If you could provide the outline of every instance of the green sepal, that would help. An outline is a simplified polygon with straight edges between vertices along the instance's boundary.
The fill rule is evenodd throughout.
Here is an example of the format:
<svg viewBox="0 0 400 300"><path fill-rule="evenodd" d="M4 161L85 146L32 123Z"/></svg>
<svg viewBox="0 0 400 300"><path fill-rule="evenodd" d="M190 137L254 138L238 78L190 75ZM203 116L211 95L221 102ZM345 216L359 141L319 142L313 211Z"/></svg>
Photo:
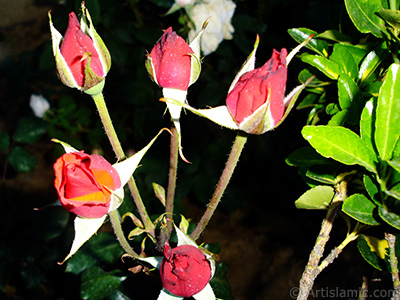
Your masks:
<svg viewBox="0 0 400 300"><path fill-rule="evenodd" d="M79 250L79 248L95 234L102 225L107 215L102 216L104 217L98 218L84 218L77 216L74 221L75 235L73 243L70 252L60 264L64 263L68 259Z"/></svg>
<svg viewBox="0 0 400 300"><path fill-rule="evenodd" d="M103 68L104 76L105 77L111 67L111 56L108 50L100 36L97 33L93 25L89 12L85 7L85 3L83 1L82 3L82 14L83 16L81 20L81 27L82 31L83 31L90 36L99 55L99 57L102 63ZM89 29L87 26L87 21L86 23L83 18L84 16L89 23Z"/></svg>
<svg viewBox="0 0 400 300"><path fill-rule="evenodd" d="M202 28L197 34L195 38L193 39L189 45L189 47L193 50L193 54L191 54L191 72L189 85L193 84L197 80L200 75L201 71L201 39L204 32L209 23L210 19L209 17L204 23L203 22Z"/></svg>
<svg viewBox="0 0 400 300"><path fill-rule="evenodd" d="M61 81L67 86L72 88L76 88L81 91L83 88L78 85L73 76L71 71L68 66L60 51L60 45L62 41L63 37L55 28L53 25L50 11L48 14L51 34L52 40L52 44L53 54L55 58L57 70Z"/></svg>

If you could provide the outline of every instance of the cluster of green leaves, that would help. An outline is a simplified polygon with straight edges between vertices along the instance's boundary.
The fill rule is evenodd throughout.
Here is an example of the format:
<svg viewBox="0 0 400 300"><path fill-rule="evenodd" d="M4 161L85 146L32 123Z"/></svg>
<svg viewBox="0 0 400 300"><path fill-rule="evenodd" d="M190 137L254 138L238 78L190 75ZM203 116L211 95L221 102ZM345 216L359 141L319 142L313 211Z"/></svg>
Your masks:
<svg viewBox="0 0 400 300"><path fill-rule="evenodd" d="M18 124L16 130L11 134L6 131L0 132L0 153L2 152L6 153L8 162L17 172L26 173L31 172L36 167L37 161L36 157L27 149L29 145L38 142L41 137L47 132L47 123L40 119L33 117L26 117L18 120Z"/></svg>
<svg viewBox="0 0 400 300"><path fill-rule="evenodd" d="M298 76L299 80L303 81L311 76L315 76L308 89L308 94L299 105L298 109L311 108L306 125L302 130L303 138L309 142L310 146L296 150L287 160L288 165L297 166L311 188L296 201L297 208L314 209L327 209L335 193L335 186L343 180L348 182L347 196L342 206L342 216L346 219L350 232L353 225L359 233L359 228L379 228L382 232L376 236L369 236L366 230L358 241L358 247L364 258L376 268L381 269L385 256L387 245L382 233L386 231L397 232L400 228L400 73L398 45L400 41L398 37L400 20L399 1L391 1L389 6L387 1L375 0L371 1L345 0L345 8L351 20L359 31L352 35L339 30L330 30L320 33L304 28L290 29L289 34L297 41L302 41L312 33L316 36L307 46L310 51L301 55L301 60L308 65Z"/></svg>

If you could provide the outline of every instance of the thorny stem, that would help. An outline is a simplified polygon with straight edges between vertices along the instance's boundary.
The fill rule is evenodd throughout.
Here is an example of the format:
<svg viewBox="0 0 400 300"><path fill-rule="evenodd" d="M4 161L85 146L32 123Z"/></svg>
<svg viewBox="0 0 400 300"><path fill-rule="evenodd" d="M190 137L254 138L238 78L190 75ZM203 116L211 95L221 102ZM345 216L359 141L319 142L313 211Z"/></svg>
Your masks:
<svg viewBox="0 0 400 300"><path fill-rule="evenodd" d="M336 188L336 193L330 205L326 216L322 223L321 229L313 249L310 255L308 263L304 271L300 281L300 286L298 295L297 300L306 300L314 283L315 278L318 274L318 265L320 260L323 255L324 249L329 237L333 224L333 222L337 215L346 196L347 192L347 182L342 180Z"/></svg>
<svg viewBox="0 0 400 300"><path fill-rule="evenodd" d="M396 239L395 235L394 235L390 233L385 233L385 239L387 240L389 247L389 262L390 264L394 291L391 300L396 300L400 299L400 283L398 266L398 262L397 257L395 251L395 245Z"/></svg>
<svg viewBox="0 0 400 300"><path fill-rule="evenodd" d="M103 126L118 160L119 161L124 160L126 157L123 150L116 133L109 114L104 99L102 92L92 95L92 97L95 103L101 119ZM133 177L131 177L128 182L129 187L133 198L146 230L150 235L155 236L154 224L152 223L142 200L138 189L135 181ZM122 235L124 233L121 231ZM120 219L117 220L120 222ZM120 237L117 238L120 240Z"/></svg>
<svg viewBox="0 0 400 300"><path fill-rule="evenodd" d="M215 210L218 205L227 186L231 178L240 156L245 144L247 140L247 135L241 132L239 132L236 137L229 156L227 162L220 178L219 182L209 203L206 210L193 232L191 233L190 237L194 240L198 239L210 220Z"/></svg>
<svg viewBox="0 0 400 300"><path fill-rule="evenodd" d="M164 243L169 240L169 236L172 228L172 224L171 219L174 207L174 202L176 186L177 172L179 152L179 134L175 126L171 126L170 154L169 176L167 192L165 206L165 211L167 219L167 226L161 229L160 233L159 246L163 247Z"/></svg>
<svg viewBox="0 0 400 300"><path fill-rule="evenodd" d="M139 258L139 255L133 250L129 244L129 243L125 237L121 224L121 220L119 214L117 210L116 210L109 212L109 218L113 228L115 234L121 246L127 254L128 254L134 258Z"/></svg>

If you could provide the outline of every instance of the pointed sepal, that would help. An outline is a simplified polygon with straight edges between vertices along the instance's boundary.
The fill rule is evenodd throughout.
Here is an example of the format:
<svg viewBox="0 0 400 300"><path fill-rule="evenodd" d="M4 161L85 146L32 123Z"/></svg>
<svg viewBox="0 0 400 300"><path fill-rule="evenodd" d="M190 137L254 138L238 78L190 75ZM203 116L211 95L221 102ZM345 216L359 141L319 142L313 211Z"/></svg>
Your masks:
<svg viewBox="0 0 400 300"><path fill-rule="evenodd" d="M208 283L201 291L194 295L192 297L197 300L215 300L216 298L214 293L210 284Z"/></svg>
<svg viewBox="0 0 400 300"><path fill-rule="evenodd" d="M57 70L61 81L67 86L73 88L77 88L78 90L82 90L82 87L79 86L74 77L67 63L62 55L60 51L60 47L63 37L57 30L54 26L52 21L51 14L50 10L48 13L50 29L52 40L52 46L53 54L55 58Z"/></svg>
<svg viewBox="0 0 400 300"><path fill-rule="evenodd" d="M180 106L200 116L208 119L224 127L234 130L239 130L239 127L233 119L226 106L221 106L213 108L205 109L197 109L192 107L187 104L183 103L183 104L171 98L163 98L159 100L171 105Z"/></svg>
<svg viewBox="0 0 400 300"><path fill-rule="evenodd" d="M163 288L160 293L157 299L158 300L180 300L185 298L183 297L174 295L164 288Z"/></svg>
<svg viewBox="0 0 400 300"><path fill-rule="evenodd" d="M189 45L190 47L193 51L191 62L191 74L190 81L189 85L193 84L198 78L200 74L201 70L201 42L202 36L208 25L211 17L209 17L203 24L202 29L198 32L196 36L191 42Z"/></svg>
<svg viewBox="0 0 400 300"><path fill-rule="evenodd" d="M73 243L71 249L69 253L64 260L60 264L64 263L67 260L74 254L78 251L80 247L94 235L102 225L105 219L106 219L106 215L102 216L104 217L98 218L84 218L77 216L74 221L75 235Z"/></svg>
<svg viewBox="0 0 400 300"><path fill-rule="evenodd" d="M228 91L228 95L230 93L235 86L240 77L244 74L250 71L254 70L255 66L256 53L259 43L260 39L258 34L256 38L252 51L244 63L232 82Z"/></svg>

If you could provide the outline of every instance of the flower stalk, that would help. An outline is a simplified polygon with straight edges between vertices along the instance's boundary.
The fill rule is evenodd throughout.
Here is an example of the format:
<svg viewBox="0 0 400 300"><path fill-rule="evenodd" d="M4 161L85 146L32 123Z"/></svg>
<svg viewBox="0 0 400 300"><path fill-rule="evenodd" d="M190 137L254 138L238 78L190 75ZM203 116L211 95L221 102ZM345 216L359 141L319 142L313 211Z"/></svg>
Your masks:
<svg viewBox="0 0 400 300"><path fill-rule="evenodd" d="M316 242L312 251L310 255L308 263L304 271L300 281L300 286L298 295L297 300L306 300L308 297L313 285L316 278L320 271L318 269L319 262L323 254L325 247L330 235L333 225L335 219L339 212L343 202L346 197L347 193L347 181L341 181L336 188L336 193L330 205L326 216L322 223L320 232L317 238Z"/></svg>
<svg viewBox="0 0 400 300"><path fill-rule="evenodd" d="M117 157L118 161L124 160L126 157L119 140L113 125L102 93L99 93L91 95L95 103L101 119L103 125L108 138ZM147 212L141 197L137 185L132 175L128 181L128 185L135 203L144 225L146 230L151 236L155 237L155 230L154 225L151 220ZM117 222L120 222L119 218ZM120 237L117 238L120 240Z"/></svg>
<svg viewBox="0 0 400 300"><path fill-rule="evenodd" d="M247 135L244 133L239 131L236 137L229 156L226 164L214 193L209 203L205 212L194 230L190 236L193 240L197 240L209 222L222 197L223 194L231 178L240 156L247 140Z"/></svg>
<svg viewBox="0 0 400 300"><path fill-rule="evenodd" d="M112 227L117 238L121 246L127 254L134 258L139 258L139 255L133 250L129 244L129 243L125 237L123 230L122 231L121 220L119 214L117 210L113 210L115 211L112 211L108 214Z"/></svg>
<svg viewBox="0 0 400 300"><path fill-rule="evenodd" d="M169 239L172 228L172 218L174 207L174 202L176 186L179 151L180 144L179 139L179 134L177 129L175 126L171 126L170 152L170 157L169 172L167 193L166 197L165 206L166 223L166 227L162 227L160 231L160 237L158 243L159 247L163 247L166 241L170 240Z"/></svg>

